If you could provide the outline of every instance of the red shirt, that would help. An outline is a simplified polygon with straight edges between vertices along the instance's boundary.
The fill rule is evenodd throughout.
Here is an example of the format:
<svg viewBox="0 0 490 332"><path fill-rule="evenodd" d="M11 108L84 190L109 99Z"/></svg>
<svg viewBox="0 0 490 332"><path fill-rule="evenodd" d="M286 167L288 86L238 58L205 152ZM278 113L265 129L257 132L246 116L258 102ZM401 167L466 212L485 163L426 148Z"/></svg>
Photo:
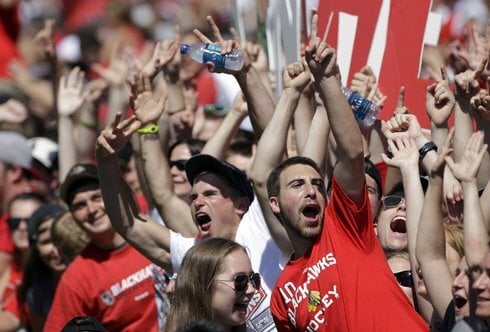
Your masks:
<svg viewBox="0 0 490 332"><path fill-rule="evenodd" d="M13 255L14 251L14 246L9 229L8 224L8 213L6 213L1 216L0 217L0 252L6 253L12 255Z"/></svg>
<svg viewBox="0 0 490 332"><path fill-rule="evenodd" d="M109 331L158 331L158 326L154 284L151 270L152 264L131 246L127 245L120 249L112 251L104 251L91 244L70 264L64 273L57 287L55 297L44 327L44 331L60 331L69 320L76 316L94 316Z"/></svg>
<svg viewBox="0 0 490 332"><path fill-rule="evenodd" d="M358 208L344 192L334 178L332 199L325 211L323 231L309 251L303 257L289 262L279 277L273 291L271 301L271 311L278 330L283 331L293 330L302 331L398 331L428 331L428 327L415 311L397 283L388 265L381 247L374 233L371 212L366 189L363 204Z"/></svg>

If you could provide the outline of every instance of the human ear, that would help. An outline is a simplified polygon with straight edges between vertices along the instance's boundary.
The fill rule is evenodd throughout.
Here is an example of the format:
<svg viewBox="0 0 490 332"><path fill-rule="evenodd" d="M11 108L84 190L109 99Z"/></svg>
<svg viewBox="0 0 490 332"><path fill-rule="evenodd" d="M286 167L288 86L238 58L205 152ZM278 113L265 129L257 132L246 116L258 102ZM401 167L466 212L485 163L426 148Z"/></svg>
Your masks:
<svg viewBox="0 0 490 332"><path fill-rule="evenodd" d="M270 197L269 200L269 204L272 211L276 214L280 213L280 208L279 203L277 197Z"/></svg>

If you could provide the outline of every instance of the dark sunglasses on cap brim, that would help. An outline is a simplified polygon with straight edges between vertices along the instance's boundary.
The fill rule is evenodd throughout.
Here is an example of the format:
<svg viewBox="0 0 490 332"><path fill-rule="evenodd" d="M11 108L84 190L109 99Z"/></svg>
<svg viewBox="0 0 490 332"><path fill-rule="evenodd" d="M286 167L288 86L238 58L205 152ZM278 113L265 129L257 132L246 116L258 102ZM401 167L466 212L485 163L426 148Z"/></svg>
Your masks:
<svg viewBox="0 0 490 332"><path fill-rule="evenodd" d="M259 291L261 283L261 278L259 273L251 273L250 275L244 274L242 273L235 276L236 277L232 280L217 280L215 281L228 282L233 281L234 283L234 290L237 292L241 292L245 291L248 287L248 283L250 282L255 289Z"/></svg>
<svg viewBox="0 0 490 332"><path fill-rule="evenodd" d="M413 283L412 274L410 270L404 270L406 271L402 271L395 273L394 274L394 275L397 281L401 286L406 287L413 287Z"/></svg>
<svg viewBox="0 0 490 332"><path fill-rule="evenodd" d="M187 160L183 159L179 160L177 160L171 161L169 162L169 166L170 170L173 166L177 167L178 170L183 171L185 170L185 166L187 162Z"/></svg>

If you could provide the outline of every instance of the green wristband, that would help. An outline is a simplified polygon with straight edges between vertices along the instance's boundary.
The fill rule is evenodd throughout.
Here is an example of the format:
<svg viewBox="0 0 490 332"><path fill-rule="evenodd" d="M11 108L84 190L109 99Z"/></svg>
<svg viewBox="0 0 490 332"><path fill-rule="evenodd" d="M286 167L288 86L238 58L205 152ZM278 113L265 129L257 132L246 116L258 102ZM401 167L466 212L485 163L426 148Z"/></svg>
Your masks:
<svg viewBox="0 0 490 332"><path fill-rule="evenodd" d="M153 134L158 133L159 129L159 126L155 124L150 124L136 131L139 133L142 134Z"/></svg>

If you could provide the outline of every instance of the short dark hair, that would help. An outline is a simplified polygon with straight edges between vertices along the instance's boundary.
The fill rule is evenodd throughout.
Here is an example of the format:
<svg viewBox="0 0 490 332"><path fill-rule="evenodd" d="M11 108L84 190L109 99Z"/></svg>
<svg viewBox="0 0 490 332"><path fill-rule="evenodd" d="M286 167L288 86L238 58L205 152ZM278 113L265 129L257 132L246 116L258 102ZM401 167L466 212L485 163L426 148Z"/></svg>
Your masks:
<svg viewBox="0 0 490 332"><path fill-rule="evenodd" d="M306 165L311 167L319 173L322 178L324 178L324 174L316 163L311 159L306 157L300 156L296 156L287 159L281 162L270 174L267 181L267 187L268 197L278 197L280 190L280 183L279 178L283 171L287 168L294 165Z"/></svg>
<svg viewBox="0 0 490 332"><path fill-rule="evenodd" d="M185 144L189 150L191 156L197 155L197 154L201 153L202 150L206 142L206 141L200 139L194 138L189 138L191 139L179 140L176 141L169 147L168 152L168 157L169 159L172 153L172 152L178 145Z"/></svg>

